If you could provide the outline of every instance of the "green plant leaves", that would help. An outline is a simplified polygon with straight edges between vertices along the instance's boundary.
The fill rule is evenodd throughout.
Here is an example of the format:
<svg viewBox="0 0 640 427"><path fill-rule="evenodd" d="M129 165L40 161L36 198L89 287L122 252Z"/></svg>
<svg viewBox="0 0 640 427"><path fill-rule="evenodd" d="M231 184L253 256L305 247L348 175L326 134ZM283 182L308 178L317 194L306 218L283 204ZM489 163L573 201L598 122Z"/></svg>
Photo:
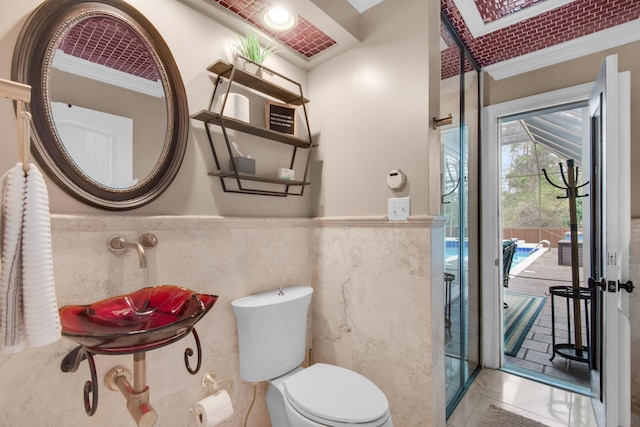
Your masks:
<svg viewBox="0 0 640 427"><path fill-rule="evenodd" d="M261 63L272 54L276 53L275 46L271 46L271 40L263 49L260 45L259 38L256 32L246 27L246 34L245 38L240 38L238 42L233 44L234 47L237 51L237 53L261 65Z"/></svg>

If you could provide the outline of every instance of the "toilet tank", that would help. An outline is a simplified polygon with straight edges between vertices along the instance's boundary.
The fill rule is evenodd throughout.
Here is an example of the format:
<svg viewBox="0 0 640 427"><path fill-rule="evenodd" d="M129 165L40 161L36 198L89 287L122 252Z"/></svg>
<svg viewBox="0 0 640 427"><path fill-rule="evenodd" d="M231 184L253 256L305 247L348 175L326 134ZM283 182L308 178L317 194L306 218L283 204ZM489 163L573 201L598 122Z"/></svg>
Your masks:
<svg viewBox="0 0 640 427"><path fill-rule="evenodd" d="M259 382L278 377L298 367L305 359L308 308L313 290L310 286L293 286L277 290L269 291L236 299L231 302L237 321L241 378L248 382Z"/></svg>

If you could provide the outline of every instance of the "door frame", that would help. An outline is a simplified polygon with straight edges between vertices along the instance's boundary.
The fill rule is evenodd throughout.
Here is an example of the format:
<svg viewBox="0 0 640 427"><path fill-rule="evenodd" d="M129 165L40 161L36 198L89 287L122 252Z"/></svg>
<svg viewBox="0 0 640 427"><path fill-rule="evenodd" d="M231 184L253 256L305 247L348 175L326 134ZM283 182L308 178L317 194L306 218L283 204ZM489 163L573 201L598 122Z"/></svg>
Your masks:
<svg viewBox="0 0 640 427"><path fill-rule="evenodd" d="M593 87L590 99L590 117L597 109L601 109L602 161L605 171L601 179L604 183L601 197L604 234L600 236L603 253L601 274L609 285L629 281L630 220L631 216L630 201L630 101L631 84L629 71L619 72L617 54L606 57ZM594 376L592 370L592 402L598 425L630 426L630 349L629 294L620 288L601 292L598 288L597 293L602 300L604 326L602 333L600 366L599 375ZM591 319L596 320L598 315L593 314ZM594 261L589 256L588 262Z"/></svg>
<svg viewBox="0 0 640 427"><path fill-rule="evenodd" d="M588 101L593 82L579 85L492 105L483 108L482 123L481 178L481 198L480 221L483 232L480 249L482 312L482 361L483 367L497 369L504 365L503 325L500 314L503 307L501 229L501 143L498 133L499 120L504 117L565 104Z"/></svg>

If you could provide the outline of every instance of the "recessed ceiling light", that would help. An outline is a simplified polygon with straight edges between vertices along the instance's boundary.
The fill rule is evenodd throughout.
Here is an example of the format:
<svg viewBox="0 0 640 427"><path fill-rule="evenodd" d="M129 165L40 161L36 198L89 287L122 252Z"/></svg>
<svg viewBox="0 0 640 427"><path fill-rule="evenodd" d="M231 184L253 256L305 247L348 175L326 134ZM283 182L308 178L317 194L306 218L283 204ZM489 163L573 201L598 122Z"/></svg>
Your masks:
<svg viewBox="0 0 640 427"><path fill-rule="evenodd" d="M287 30L294 27L296 23L296 16L288 9L281 5L275 5L266 9L266 10L263 16L263 20L267 26L275 30Z"/></svg>

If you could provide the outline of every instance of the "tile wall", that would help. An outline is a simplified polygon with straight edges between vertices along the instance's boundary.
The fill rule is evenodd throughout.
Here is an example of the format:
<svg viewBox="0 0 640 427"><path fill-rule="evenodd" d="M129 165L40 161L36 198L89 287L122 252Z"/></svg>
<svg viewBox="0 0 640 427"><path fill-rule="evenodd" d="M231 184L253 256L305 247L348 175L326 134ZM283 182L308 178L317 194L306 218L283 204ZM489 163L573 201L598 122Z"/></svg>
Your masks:
<svg viewBox="0 0 640 427"><path fill-rule="evenodd" d="M314 361L336 364L358 371L378 385L389 399L394 424L399 426L444 425L445 420L444 371L444 324L430 319L444 319L443 286L430 286L430 283L443 283L444 256L432 253L431 247L444 247L443 223L424 217L393 225L383 220L359 218L321 220L321 227L314 228L311 243L313 278L316 288L313 323L313 339ZM441 258L432 260L432 256Z"/></svg>
<svg viewBox="0 0 640 427"><path fill-rule="evenodd" d="M195 426L195 419L189 411L193 404L207 395L200 383L204 372L214 371L218 377L230 377L236 384L232 397L235 413L229 425L241 425L252 396L253 386L240 380L238 370L236 323L229 302L234 298L284 285L310 283L309 252L309 221L290 219L224 219L217 217L53 216L52 224L55 280L59 305L88 303L143 287L164 284L177 284L200 292L220 295L211 311L197 325L203 351L202 369L198 374L191 376L184 367L183 354L187 347L195 347L191 335L171 345L147 353L147 377L151 392L150 402L160 415L156 427ZM61 373L60 361L75 345L65 338L53 344L8 356L0 356L0 402L0 426L54 426L73 425L111 427L129 427L135 424L126 409L124 397L119 393L111 391L104 385L104 374L118 363L132 369L132 356L95 356L99 385L99 403L97 412L91 419L85 415L83 404L83 385L90 377L87 363L83 362L76 373ZM149 268L139 269L137 253L131 250L120 256L113 255L106 246L109 236L121 234L134 241L144 232L154 232L159 242L157 247L148 251ZM249 426L260 427L269 425L264 398L265 386L261 384L257 401L252 410Z"/></svg>
<svg viewBox="0 0 640 427"><path fill-rule="evenodd" d="M431 316L442 318L442 288L431 289L430 280L441 280L442 272L431 268L431 244L442 237L442 226L428 218L393 225L381 218L343 221L336 220L148 216L56 216L52 218L54 265L58 305L84 304L144 287L165 284L175 284L220 297L215 306L197 325L203 349L202 370L195 376L190 375L183 364L184 350L195 345L191 335L169 346L147 352L147 381L151 391L151 403L160 416L156 427L197 426L195 419L188 410L208 393L200 384L204 372L214 371L218 377L229 377L236 383L232 398L235 412L228 425L242 425L254 388L239 378L235 319L230 306L231 299L284 285L312 284L315 289L312 306L313 361L339 364L362 373L381 387L388 397L396 425L419 425L425 419L435 420L433 425L444 425L444 395L433 391L444 389L443 324L431 324ZM65 338L47 346L0 357L0 427L35 425L75 425L109 427L127 427L135 425L126 409L124 397L104 386L104 374L116 364L132 368L132 356L96 356L100 402L95 416L86 417L83 405L83 385L91 377L85 361L74 374L60 371L61 360L75 345ZM148 252L148 269L139 268L137 254L131 250L119 257L108 251L107 240L116 233L136 241L145 231L155 233L160 244ZM270 425L264 400L266 384L261 382L248 426L265 427ZM444 265L442 259L433 265Z"/></svg>

